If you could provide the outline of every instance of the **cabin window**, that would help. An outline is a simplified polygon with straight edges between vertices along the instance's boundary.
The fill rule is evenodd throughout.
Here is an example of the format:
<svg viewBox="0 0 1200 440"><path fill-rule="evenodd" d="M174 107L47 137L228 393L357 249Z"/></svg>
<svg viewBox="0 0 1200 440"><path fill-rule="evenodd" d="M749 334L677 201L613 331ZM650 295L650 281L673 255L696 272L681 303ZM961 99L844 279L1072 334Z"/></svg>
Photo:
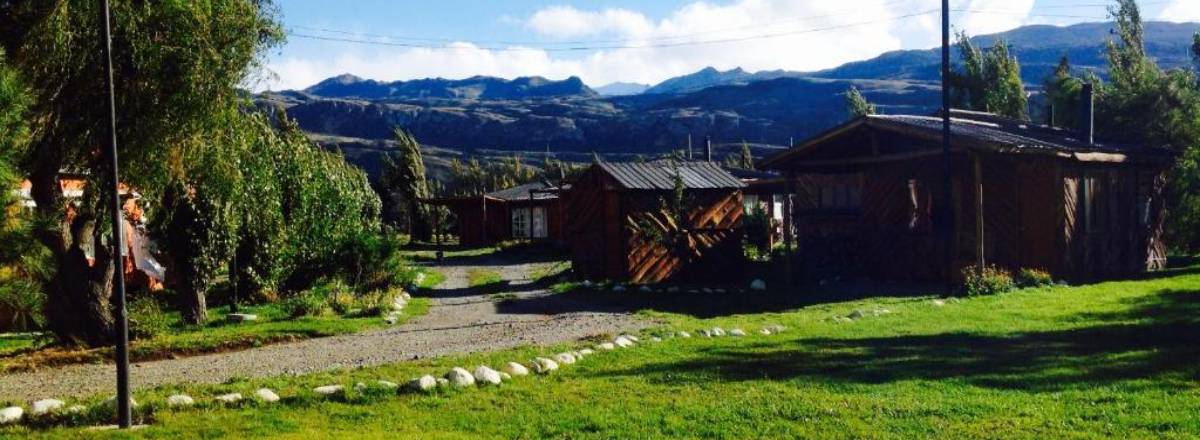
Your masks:
<svg viewBox="0 0 1200 440"><path fill-rule="evenodd" d="M547 237L546 211L544 207L534 207L531 212L531 208L514 208L511 212L511 218L512 236L515 238L524 239L531 238L530 234L532 225L532 238L543 238Z"/></svg>
<svg viewBox="0 0 1200 440"><path fill-rule="evenodd" d="M529 238L529 222L530 212L528 208L514 208L511 213L512 218L511 222L512 230L512 236L515 238Z"/></svg>
<svg viewBox="0 0 1200 440"><path fill-rule="evenodd" d="M859 209L861 206L861 189L858 185L850 184L831 184L833 185L822 186L818 208L830 210L844 210Z"/></svg>

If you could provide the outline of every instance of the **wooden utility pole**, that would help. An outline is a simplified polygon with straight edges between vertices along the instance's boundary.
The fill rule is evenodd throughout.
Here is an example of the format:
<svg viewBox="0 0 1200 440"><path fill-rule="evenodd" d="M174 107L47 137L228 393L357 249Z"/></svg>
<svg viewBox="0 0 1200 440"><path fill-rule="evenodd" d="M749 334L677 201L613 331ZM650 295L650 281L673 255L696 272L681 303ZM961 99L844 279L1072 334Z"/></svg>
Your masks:
<svg viewBox="0 0 1200 440"><path fill-rule="evenodd" d="M792 194L794 191L794 183L795 177L794 173L789 171L785 176L785 185L783 221L783 231L785 246L785 281L788 286L793 285L793 238L793 205Z"/></svg>
<svg viewBox="0 0 1200 440"><path fill-rule="evenodd" d="M943 171L941 214L941 232L944 245L944 267L946 272L945 287L945 293L949 296L953 291L954 255L954 216L952 180L951 137L951 109L949 84L950 68L950 15L949 0L942 0L942 9L942 116L943 130L942 137Z"/></svg>
<svg viewBox="0 0 1200 440"><path fill-rule="evenodd" d="M108 156L111 174L111 207L113 259L113 308L115 313L117 389L116 403L118 426L122 428L130 428L132 421L129 376L128 341L128 326L123 264L124 242L123 213L120 199L116 118L115 90L113 72L110 8L109 0L102 0L101 19L103 57L106 63L104 75L108 98L108 117L109 141Z"/></svg>

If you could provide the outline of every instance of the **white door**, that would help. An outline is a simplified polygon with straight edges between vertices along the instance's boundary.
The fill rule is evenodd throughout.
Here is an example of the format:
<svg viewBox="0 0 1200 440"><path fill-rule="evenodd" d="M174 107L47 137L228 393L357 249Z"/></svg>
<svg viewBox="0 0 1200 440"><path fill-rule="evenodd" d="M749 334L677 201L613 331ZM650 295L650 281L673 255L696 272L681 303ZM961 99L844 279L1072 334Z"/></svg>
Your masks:
<svg viewBox="0 0 1200 440"><path fill-rule="evenodd" d="M532 212L533 230L533 238L546 238L548 235L546 219L546 211L545 207L534 207Z"/></svg>

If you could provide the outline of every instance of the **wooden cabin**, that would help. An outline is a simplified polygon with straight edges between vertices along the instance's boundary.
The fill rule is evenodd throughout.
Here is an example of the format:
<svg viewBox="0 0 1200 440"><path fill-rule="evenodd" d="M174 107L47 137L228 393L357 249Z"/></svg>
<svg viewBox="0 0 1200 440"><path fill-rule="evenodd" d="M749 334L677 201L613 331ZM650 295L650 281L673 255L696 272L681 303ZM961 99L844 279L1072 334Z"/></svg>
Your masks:
<svg viewBox="0 0 1200 440"><path fill-rule="evenodd" d="M431 199L423 201L429 204L447 207L454 215L456 220L455 228L460 245L469 246L488 245L511 240L541 240L557 242L564 242L563 229L564 211L560 202L559 188L547 182L538 181L481 195Z"/></svg>
<svg viewBox="0 0 1200 440"><path fill-rule="evenodd" d="M709 162L675 161L666 160L642 163L596 163L573 181L571 189L563 194L567 214L566 234L569 239L573 270L577 276L587 279L606 279L643 283L654 283L663 281L704 282L737 277L741 261L741 233L738 227L743 211L741 190L745 184L719 166ZM675 203L676 181L682 184L683 204Z"/></svg>
<svg viewBox="0 0 1200 440"><path fill-rule="evenodd" d="M941 216L946 157L942 152L942 120L940 116L880 115L857 118L764 161L762 167L783 172L792 196L786 199L794 205L786 209L799 256L796 268L802 273L827 273L834 269L844 275L896 280L957 280L963 268L981 263L1016 270L1023 268L1045 269L1059 279L1079 281L1121 277L1161 268L1165 265L1166 247L1163 242L1165 174L1175 157L1167 148L1094 143L1090 131L1078 133L987 114L954 110L949 167L951 217ZM946 265L947 240L952 262Z"/></svg>

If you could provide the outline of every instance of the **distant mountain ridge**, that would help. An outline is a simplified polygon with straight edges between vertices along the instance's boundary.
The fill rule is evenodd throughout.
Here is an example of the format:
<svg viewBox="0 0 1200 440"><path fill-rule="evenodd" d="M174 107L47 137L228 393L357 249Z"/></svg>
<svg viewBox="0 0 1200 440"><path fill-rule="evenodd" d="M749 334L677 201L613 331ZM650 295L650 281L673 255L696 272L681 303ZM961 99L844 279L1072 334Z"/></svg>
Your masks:
<svg viewBox="0 0 1200 440"><path fill-rule="evenodd" d="M594 90L602 96L622 96L635 95L643 93L651 86L646 84L623 82L615 82L606 85L594 88Z"/></svg>
<svg viewBox="0 0 1200 440"><path fill-rule="evenodd" d="M593 97L599 95L576 76L557 82L538 76L517 78L510 80L486 76L479 76L458 80L434 78L405 81L383 82L361 78L350 74L343 74L323 81L304 90L307 94L329 98L352 98L373 100L438 98L447 99L520 99L565 96Z"/></svg>

